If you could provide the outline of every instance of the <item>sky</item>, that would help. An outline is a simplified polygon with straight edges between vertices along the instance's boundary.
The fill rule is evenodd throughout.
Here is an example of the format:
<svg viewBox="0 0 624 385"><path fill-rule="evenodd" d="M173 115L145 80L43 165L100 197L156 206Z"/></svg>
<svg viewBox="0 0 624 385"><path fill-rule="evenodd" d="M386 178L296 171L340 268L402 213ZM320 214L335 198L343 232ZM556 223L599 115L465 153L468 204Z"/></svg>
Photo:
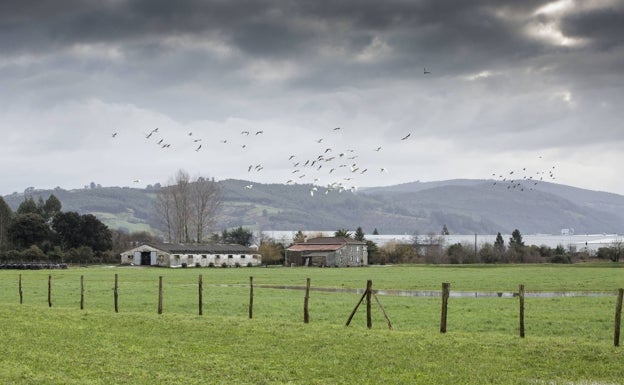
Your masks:
<svg viewBox="0 0 624 385"><path fill-rule="evenodd" d="M8 0L0 2L0 195L24 191L27 187L75 189L89 185L141 187L158 183L168 185L180 169L194 178L242 179L257 183L308 184L343 189L462 178L483 179L537 178L582 188L624 194L624 182L620 170L624 160L624 3L620 0L493 1L397 0L298 1L276 0L233 1L215 0L71 0L39 1Z"/></svg>

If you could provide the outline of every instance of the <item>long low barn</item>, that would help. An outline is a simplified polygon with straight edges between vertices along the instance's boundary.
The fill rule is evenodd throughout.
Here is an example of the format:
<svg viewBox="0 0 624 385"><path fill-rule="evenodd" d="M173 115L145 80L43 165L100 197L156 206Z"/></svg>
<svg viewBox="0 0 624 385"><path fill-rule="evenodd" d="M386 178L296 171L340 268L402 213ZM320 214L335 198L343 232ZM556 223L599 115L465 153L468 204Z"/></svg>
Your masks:
<svg viewBox="0 0 624 385"><path fill-rule="evenodd" d="M121 265L128 265L152 266L169 267L191 267L226 266L230 267L235 266L256 266L261 264L261 256L248 247L236 244L179 244L161 243L159 244L145 244L121 253Z"/></svg>

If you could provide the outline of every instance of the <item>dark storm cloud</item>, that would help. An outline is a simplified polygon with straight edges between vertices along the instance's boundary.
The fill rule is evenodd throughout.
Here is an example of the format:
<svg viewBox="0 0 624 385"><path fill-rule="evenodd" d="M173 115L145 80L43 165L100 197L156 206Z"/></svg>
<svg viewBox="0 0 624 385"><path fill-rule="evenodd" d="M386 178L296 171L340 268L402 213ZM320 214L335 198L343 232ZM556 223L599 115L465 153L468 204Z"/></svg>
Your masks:
<svg viewBox="0 0 624 385"><path fill-rule="evenodd" d="M430 50L441 54L470 43L476 55L482 49L507 53L519 48L514 43L521 42L503 21L495 18L493 10L509 8L508 12L527 12L534 3L529 1L504 3L488 1L475 2L433 1L410 2L398 1L314 1L308 2L264 0L243 2L223 1L143 1L80 2L72 1L41 2L24 6L21 2L3 2L0 23L3 33L0 41L5 52L53 49L77 43L100 42L117 42L144 37L154 38L160 35L212 32L218 33L242 51L251 55L281 56L313 49L318 43L335 43L352 50L360 49L371 35L386 34L405 50L402 55L416 54L415 50ZM316 28L309 26L318 21Z"/></svg>
<svg viewBox="0 0 624 385"><path fill-rule="evenodd" d="M618 6L614 5L608 8L600 9L595 9L572 14L562 19L562 30L565 35L580 38L588 38L590 41L590 45L600 49L610 49L624 46L624 2Z"/></svg>

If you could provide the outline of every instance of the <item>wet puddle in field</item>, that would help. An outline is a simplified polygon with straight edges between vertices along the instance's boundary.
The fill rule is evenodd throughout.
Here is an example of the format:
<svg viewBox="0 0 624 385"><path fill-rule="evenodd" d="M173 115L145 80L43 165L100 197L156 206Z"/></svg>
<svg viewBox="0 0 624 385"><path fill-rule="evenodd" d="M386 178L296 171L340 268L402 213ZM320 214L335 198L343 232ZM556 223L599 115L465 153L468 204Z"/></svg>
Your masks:
<svg viewBox="0 0 624 385"><path fill-rule="evenodd" d="M617 292L577 291L543 292L531 291L525 291L525 298L546 298L569 297L605 297L616 296ZM512 292L462 291L456 291L450 290L450 298L514 298L519 296L518 292ZM406 290L396 290L372 289L378 295L406 297L441 297L441 291L429 290L418 290L414 291ZM365 288L358 289L352 288L332 288L310 287L310 291L345 293L364 294ZM254 284L254 288L282 289L287 290L305 290L306 286L282 285L276 285ZM234 284L220 284L213 286L228 287L248 287L248 285Z"/></svg>

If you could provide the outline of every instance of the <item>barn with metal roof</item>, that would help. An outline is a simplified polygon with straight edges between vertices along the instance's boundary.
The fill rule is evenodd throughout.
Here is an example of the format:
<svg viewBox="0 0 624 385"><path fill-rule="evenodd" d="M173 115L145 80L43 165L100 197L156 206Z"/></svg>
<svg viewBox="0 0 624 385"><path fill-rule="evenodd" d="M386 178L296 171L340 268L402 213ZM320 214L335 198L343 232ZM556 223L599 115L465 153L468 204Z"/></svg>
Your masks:
<svg viewBox="0 0 624 385"><path fill-rule="evenodd" d="M143 244L139 246L121 253L121 265L148 266L173 267L197 267L222 266L226 267L241 266L256 266L261 264L261 255L258 254L251 248L236 244L221 244L217 243L207 244L184 244L161 243L157 244Z"/></svg>

